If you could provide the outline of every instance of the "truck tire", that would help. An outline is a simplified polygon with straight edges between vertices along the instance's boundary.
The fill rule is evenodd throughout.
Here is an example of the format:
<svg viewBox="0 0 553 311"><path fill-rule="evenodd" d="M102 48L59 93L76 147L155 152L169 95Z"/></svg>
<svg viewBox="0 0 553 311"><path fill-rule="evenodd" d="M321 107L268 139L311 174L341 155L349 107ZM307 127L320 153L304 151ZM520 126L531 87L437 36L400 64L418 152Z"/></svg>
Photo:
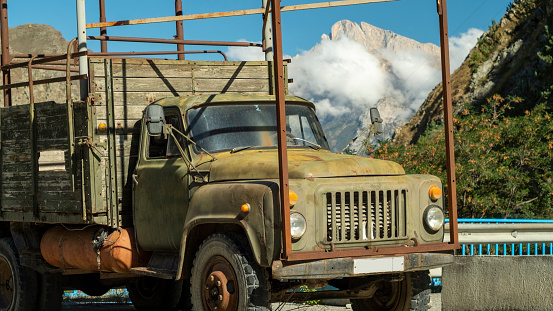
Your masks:
<svg viewBox="0 0 553 311"><path fill-rule="evenodd" d="M151 277L142 277L130 281L127 285L127 289L129 293L129 297L136 309L141 311L160 310L175 310L181 296L182 288L182 281L177 281L162 279Z"/></svg>
<svg viewBox="0 0 553 311"><path fill-rule="evenodd" d="M428 305L430 301L430 278L427 270L418 272L406 273L404 279L400 281L390 282L385 282L376 292L372 298L364 299L351 299L352 310L359 311L424 311L428 310Z"/></svg>
<svg viewBox="0 0 553 311"><path fill-rule="evenodd" d="M38 291L38 300L39 310L44 311L57 311L61 310L63 295L62 281L61 274L57 273L37 273L39 282Z"/></svg>
<svg viewBox="0 0 553 311"><path fill-rule="evenodd" d="M35 310L37 302L37 283L36 272L29 268L20 265L19 256L18 252L11 238L0 238L0 310L14 311L19 310Z"/></svg>
<svg viewBox="0 0 553 311"><path fill-rule="evenodd" d="M222 310L237 311L235 310L262 311L270 310L268 273L253 260L248 247L244 246L240 247L239 240L223 234L214 234L204 241L197 252L193 264L191 280L191 299L194 311Z"/></svg>

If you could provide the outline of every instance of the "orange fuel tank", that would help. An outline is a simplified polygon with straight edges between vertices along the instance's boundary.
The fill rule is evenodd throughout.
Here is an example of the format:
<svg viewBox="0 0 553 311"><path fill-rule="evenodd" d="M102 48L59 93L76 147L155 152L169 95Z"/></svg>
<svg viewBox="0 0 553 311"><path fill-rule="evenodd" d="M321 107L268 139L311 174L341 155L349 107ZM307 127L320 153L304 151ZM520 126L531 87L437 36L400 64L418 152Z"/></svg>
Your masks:
<svg viewBox="0 0 553 311"><path fill-rule="evenodd" d="M123 229L111 233L105 239L100 250L99 262L97 252L95 251L93 242L99 234L101 227L91 227L80 230L70 230L63 227L53 227L44 234L41 241L41 253L45 260L50 264L57 267L66 268L74 268L97 271L105 271L122 273L129 272L132 267L145 266L149 259L151 253L143 252L139 253L135 246L133 229Z"/></svg>

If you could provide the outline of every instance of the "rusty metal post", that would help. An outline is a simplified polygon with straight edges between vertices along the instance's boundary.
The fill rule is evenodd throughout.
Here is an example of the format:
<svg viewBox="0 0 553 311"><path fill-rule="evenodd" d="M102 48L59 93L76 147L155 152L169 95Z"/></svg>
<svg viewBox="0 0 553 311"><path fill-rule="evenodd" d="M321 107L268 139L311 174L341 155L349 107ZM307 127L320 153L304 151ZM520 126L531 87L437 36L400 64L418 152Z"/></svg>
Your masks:
<svg viewBox="0 0 553 311"><path fill-rule="evenodd" d="M9 38L8 19L7 0L0 0L0 21L1 43L1 47L2 51L1 58L1 65L4 66L9 64L11 60L10 58L9 45ZM3 85L7 85L11 84L11 80L10 69L5 69L7 70L2 70L3 80ZM11 106L11 89L4 89L4 106L6 107Z"/></svg>
<svg viewBox="0 0 553 311"><path fill-rule="evenodd" d="M100 18L100 22L106 22L105 0L99 0ZM108 52L107 41L101 41L101 52L104 53ZM100 36L107 36L107 28L105 27L101 27L100 30Z"/></svg>
<svg viewBox="0 0 553 311"><path fill-rule="evenodd" d="M455 172L454 143L452 108L450 67L447 10L446 0L437 0L437 8L439 17L442 71L443 100L444 110L446 154L448 193L448 201L450 225L450 243L454 244L458 243L457 205L456 181Z"/></svg>
<svg viewBox="0 0 553 311"><path fill-rule="evenodd" d="M274 56L273 55L273 43L272 30L270 25L272 25L271 15L264 12L263 17L263 31L262 38L263 50L265 53L265 60L269 61L273 60ZM269 0L262 0L262 8L266 8L270 5Z"/></svg>
<svg viewBox="0 0 553 311"><path fill-rule="evenodd" d="M282 41L281 22L280 0L271 0L272 6L272 18L274 58L275 89L277 112L277 127L278 149L279 170L280 192L281 211L282 223L282 237L283 249L282 258L286 260L292 251L291 241L290 222L289 184L288 173L288 163L287 150L286 129L285 106L284 71L283 66Z"/></svg>
<svg viewBox="0 0 553 311"><path fill-rule="evenodd" d="M174 37L178 40L184 40L184 37L183 22L181 19L180 21L176 21L176 37ZM183 14L182 4L182 0L175 0L175 15L178 16L182 16ZM177 51L180 52L184 52L184 44L177 44ZM185 54L178 54L178 60L185 60Z"/></svg>

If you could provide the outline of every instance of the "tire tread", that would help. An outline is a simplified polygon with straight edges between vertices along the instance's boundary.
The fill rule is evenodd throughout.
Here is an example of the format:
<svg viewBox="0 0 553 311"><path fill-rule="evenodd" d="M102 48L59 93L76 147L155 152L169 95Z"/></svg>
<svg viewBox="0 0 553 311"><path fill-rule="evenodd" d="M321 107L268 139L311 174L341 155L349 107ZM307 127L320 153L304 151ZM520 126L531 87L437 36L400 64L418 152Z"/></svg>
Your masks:
<svg viewBox="0 0 553 311"><path fill-rule="evenodd" d="M251 252L248 245L236 235L217 233L215 233L205 240L199 248L199 250L203 249L209 243L214 240L220 240L229 247L240 264L245 274L246 283L249 298L247 311L267 311L271 310L269 300L269 296L270 288L268 272L260 267L252 258ZM197 255L193 263L194 268L197 264Z"/></svg>

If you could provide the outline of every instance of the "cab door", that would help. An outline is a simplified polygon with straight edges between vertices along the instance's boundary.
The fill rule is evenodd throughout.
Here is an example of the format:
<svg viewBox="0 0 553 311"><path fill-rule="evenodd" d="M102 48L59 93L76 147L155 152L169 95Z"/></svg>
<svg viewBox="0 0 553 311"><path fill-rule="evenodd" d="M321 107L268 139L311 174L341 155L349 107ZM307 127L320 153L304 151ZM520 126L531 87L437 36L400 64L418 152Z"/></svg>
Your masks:
<svg viewBox="0 0 553 311"><path fill-rule="evenodd" d="M183 150L189 150L184 146L185 141L176 134L177 142L168 134L166 138L164 134L156 136L149 135L146 124L142 125L141 141L138 164L133 177L133 218L138 245L142 250L151 251L178 251L189 200L189 170L178 149L176 143L180 144ZM183 118L178 108L166 107L164 111L166 123L171 125L183 133Z"/></svg>

